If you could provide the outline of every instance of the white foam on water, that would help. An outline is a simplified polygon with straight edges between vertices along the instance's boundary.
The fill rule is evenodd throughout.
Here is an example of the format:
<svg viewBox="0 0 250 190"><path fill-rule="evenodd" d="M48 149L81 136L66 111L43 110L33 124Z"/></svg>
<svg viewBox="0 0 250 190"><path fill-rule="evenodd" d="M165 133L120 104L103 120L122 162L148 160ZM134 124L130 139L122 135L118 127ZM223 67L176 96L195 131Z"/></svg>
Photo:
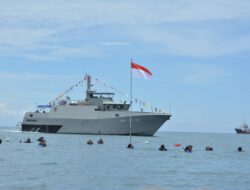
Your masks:
<svg viewBox="0 0 250 190"><path fill-rule="evenodd" d="M8 132L19 133L23 131L19 130L4 130L4 132Z"/></svg>

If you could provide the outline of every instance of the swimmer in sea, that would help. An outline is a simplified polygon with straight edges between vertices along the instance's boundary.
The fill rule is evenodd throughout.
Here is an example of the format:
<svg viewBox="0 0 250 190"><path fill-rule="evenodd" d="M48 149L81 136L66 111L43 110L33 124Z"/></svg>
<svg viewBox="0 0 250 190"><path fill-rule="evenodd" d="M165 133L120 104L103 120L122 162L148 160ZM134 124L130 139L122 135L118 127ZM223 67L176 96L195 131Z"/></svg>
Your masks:
<svg viewBox="0 0 250 190"><path fill-rule="evenodd" d="M164 144L162 144L159 149L159 151L167 151L167 149L166 149Z"/></svg>
<svg viewBox="0 0 250 190"><path fill-rule="evenodd" d="M132 149L135 147L130 143L131 144L128 144L127 148Z"/></svg>

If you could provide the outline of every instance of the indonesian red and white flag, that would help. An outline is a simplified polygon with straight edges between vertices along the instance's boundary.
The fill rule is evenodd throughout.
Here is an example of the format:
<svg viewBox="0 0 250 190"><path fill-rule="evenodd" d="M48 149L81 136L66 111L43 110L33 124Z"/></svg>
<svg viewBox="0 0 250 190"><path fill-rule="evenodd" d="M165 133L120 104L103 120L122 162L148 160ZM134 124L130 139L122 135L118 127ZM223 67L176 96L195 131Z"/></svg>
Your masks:
<svg viewBox="0 0 250 190"><path fill-rule="evenodd" d="M132 62L131 64L132 74L133 77L143 78L148 80L152 77L152 73L146 68L142 66Z"/></svg>

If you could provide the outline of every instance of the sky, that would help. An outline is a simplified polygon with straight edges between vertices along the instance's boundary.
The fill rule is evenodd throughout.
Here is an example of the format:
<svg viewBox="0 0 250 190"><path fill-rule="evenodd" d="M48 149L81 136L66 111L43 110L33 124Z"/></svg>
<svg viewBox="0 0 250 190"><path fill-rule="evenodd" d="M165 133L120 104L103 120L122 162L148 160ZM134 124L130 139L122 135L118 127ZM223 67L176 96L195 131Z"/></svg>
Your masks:
<svg viewBox="0 0 250 190"><path fill-rule="evenodd" d="M0 0L0 7L0 126L14 126L21 121L26 111L34 111L37 104L46 104L84 77L86 72L123 92L129 93L130 85L130 64L131 58L136 63L146 67L154 74L151 80L133 79L133 96L172 114L171 120L166 122L161 131L213 132L234 133L234 128L238 127L243 122L250 122L250 90L249 86L250 76L250 0L211 0L207 1L195 0L160 0L156 1L134 0L121 1L117 0L94 0L90 1L80 0L45 0L41 1L27 0ZM85 97L85 86L75 89L70 95L72 99L80 99ZM100 84L93 84L96 90L104 90ZM118 95L116 100L129 98Z"/></svg>

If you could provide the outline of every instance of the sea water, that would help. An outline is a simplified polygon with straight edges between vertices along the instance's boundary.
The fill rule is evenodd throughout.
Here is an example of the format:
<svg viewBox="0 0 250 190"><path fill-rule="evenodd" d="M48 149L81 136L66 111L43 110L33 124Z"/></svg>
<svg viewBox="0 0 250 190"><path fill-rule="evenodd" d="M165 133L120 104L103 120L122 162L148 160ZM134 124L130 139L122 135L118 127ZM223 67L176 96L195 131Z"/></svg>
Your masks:
<svg viewBox="0 0 250 190"><path fill-rule="evenodd" d="M65 190L69 189L74 190L97 190L101 189L108 190L164 190L187 189L193 190L236 189L245 190L250 189L250 135L190 133L158 132L154 137L132 137L132 143L135 149L127 149L126 147L129 142L129 136L105 136L54 134L48 134L24 132L20 132L16 129L10 128L0 128L0 138L4 140L0 147L0 190ZM37 140L42 135L47 141L47 147L39 147ZM193 153L187 153L182 150L185 145L193 145ZM168 151L164 152L157 151L161 144L165 145ZM205 146L212 146L215 150L211 152L205 151ZM29 144L19 142L25 140L30 137L33 143ZM100 145L96 143L99 138L104 139L104 144ZM244 152L238 152L236 151L239 146L243 147ZM95 143L87 146L86 142L90 139ZM174 144L182 144L182 147L175 147Z"/></svg>

